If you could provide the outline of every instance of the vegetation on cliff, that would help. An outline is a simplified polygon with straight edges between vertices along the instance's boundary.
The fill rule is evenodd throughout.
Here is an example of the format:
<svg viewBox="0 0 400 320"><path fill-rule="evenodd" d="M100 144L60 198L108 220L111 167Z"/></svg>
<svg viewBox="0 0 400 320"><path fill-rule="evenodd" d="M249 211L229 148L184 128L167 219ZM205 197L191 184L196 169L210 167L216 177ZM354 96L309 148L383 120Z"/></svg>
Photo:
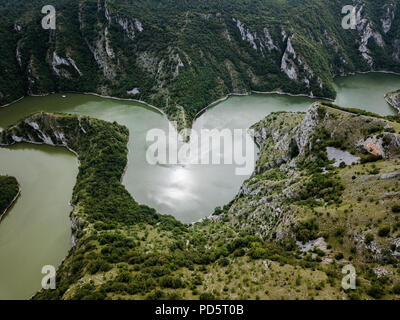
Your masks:
<svg viewBox="0 0 400 320"><path fill-rule="evenodd" d="M34 299L263 299L331 299L392 298L397 297L400 280L399 271L399 220L400 164L399 123L383 118L360 114L355 110L341 110L336 106L325 103L316 103L305 113L274 113L254 126L256 134L255 139L261 150L255 173L243 186L238 196L225 206L217 209L211 218L191 226L183 225L171 217L160 215L148 207L139 205L130 196L120 182L126 164L128 129L116 124L78 116L42 113L34 115L7 129L0 135L0 144L11 144L21 141L50 144L67 147L76 153L80 162L80 169L73 195L74 210L71 215L73 223L75 245L57 272L57 290L41 290ZM341 288L342 266L353 264L357 273L357 289L345 291ZM352 164L341 163L337 166L328 158L327 147L352 154L360 160Z"/></svg>
<svg viewBox="0 0 400 320"><path fill-rule="evenodd" d="M389 105L390 105L400 113L400 90L396 90L398 91L388 93L385 95L385 99Z"/></svg>
<svg viewBox="0 0 400 320"><path fill-rule="evenodd" d="M357 270L357 290L348 292L350 298L386 298L395 293L399 280L400 235L398 214L400 183L400 126L398 117L376 117L361 110L341 108L330 103L322 102L313 105L306 114L281 112L272 114L253 127L256 131L255 138L261 149L256 171L243 186L239 194L219 215L240 230L251 232L281 243L293 240L303 256L326 265L344 266L351 263ZM328 158L328 147L339 155L347 154L350 159L359 159L355 162L347 163Z"/></svg>
<svg viewBox="0 0 400 320"><path fill-rule="evenodd" d="M17 196L19 192L19 186L18 182L15 177L5 176L0 176L0 219L5 212L10 206Z"/></svg>
<svg viewBox="0 0 400 320"><path fill-rule="evenodd" d="M74 240L76 247L71 253L58 272L59 281L57 290L53 292L42 292L43 297L61 298L67 289L76 281L86 274L93 274L99 271L109 271L112 265L122 261L126 262L137 259L143 262L154 259L171 260L168 256L146 255L147 235L151 230L158 237L168 239L167 234L179 234L185 231L183 225L171 217L157 214L155 210L136 203L120 182L127 162L127 144L129 136L126 128L115 123L109 123L93 119L68 115L40 113L32 116L9 128L0 134L0 144L9 145L23 141L33 143L42 143L57 146L66 147L77 154L80 164L77 182L74 188L72 203L74 207L71 217L73 222ZM138 236L139 232L145 232L142 241ZM141 241L146 244L141 249ZM97 296L92 292L92 298Z"/></svg>
<svg viewBox="0 0 400 320"><path fill-rule="evenodd" d="M341 25L343 16L340 11L348 2L341 0L330 1L270 0L259 1L227 0L222 1L198 0L139 1L127 0L59 0L55 6L57 13L57 30L43 30L41 24L41 7L48 4L45 0L7 0L0 3L0 69L2 73L0 80L0 104L4 104L28 94L41 94L57 91L86 91L145 101L162 109L181 127L190 127L197 113L212 102L230 93L248 93L252 91L279 91L333 98L335 93L332 83L333 77L359 71L384 70L400 72L400 18L400 6L397 1L387 0L378 2L371 0L353 1L360 19L355 30L344 30Z"/></svg>

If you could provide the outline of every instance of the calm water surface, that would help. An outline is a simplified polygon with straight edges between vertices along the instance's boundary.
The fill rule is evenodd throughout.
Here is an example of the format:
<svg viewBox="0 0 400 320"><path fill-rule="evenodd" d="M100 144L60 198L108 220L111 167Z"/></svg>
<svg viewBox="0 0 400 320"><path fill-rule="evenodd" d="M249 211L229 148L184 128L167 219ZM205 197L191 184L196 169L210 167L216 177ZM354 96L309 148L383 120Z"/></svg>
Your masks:
<svg viewBox="0 0 400 320"><path fill-rule="evenodd" d="M58 266L66 255L71 245L71 225L69 219L71 208L68 204L77 173L77 162L73 155L63 149L43 146L20 145L12 148L0 148L0 174L8 174L18 178L22 187L22 195L0 225L0 299L27 298L40 288L42 266L50 264ZM170 214L184 222L193 222L211 214L216 207L227 203L236 195L243 181L249 177L234 175L235 165L221 165L151 166L146 162L146 152L149 146L146 140L147 131L154 128L168 130L168 121L160 113L137 103L105 99L93 96L74 94L67 94L65 99L62 95L56 94L45 97L28 97L13 105L0 110L0 129L5 127L32 113L42 111L81 114L109 121L115 121L128 127L130 131L129 154L129 164L123 183L137 201L155 208L161 213ZM313 101L307 98L278 95L253 95L232 97L204 113L194 124L194 129L198 131L202 129L246 129L273 111L305 111ZM400 77L386 74L369 74L336 79L335 85L338 92L337 104L348 107L356 107L385 115L395 113L384 101L384 93L400 88Z"/></svg>

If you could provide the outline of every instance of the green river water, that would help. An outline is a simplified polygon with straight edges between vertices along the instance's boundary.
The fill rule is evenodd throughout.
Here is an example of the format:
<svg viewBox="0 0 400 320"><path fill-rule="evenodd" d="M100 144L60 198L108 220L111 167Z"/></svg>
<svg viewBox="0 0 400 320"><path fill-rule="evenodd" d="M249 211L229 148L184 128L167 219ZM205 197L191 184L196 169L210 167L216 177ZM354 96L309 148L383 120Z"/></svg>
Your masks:
<svg viewBox="0 0 400 320"><path fill-rule="evenodd" d="M78 169L77 162L73 154L60 148L24 144L8 148L0 148L0 173L17 177L22 187L22 195L0 224L0 299L27 299L40 288L42 276L41 272L43 265L59 265L71 246L70 200ZM0 109L0 129L5 127L32 113L42 111L82 114L109 121L115 121L128 127L130 131L129 154L129 164L123 183L137 201L155 208L161 213L169 214L186 223L196 221L211 214L215 208L231 201L247 176L234 175L235 165L152 166L147 163L145 155L149 145L146 141L146 133L153 128L168 130L168 122L161 113L138 103L105 99L89 95L67 94L65 99L60 93L45 97L28 97L10 106ZM194 129L245 129L274 111L305 111L314 100L308 98L279 95L234 96L203 113L195 122ZM400 77L388 74L368 74L336 79L335 84L338 95L336 103L346 107L356 107L384 115L396 112L384 102L384 93L400 88Z"/></svg>

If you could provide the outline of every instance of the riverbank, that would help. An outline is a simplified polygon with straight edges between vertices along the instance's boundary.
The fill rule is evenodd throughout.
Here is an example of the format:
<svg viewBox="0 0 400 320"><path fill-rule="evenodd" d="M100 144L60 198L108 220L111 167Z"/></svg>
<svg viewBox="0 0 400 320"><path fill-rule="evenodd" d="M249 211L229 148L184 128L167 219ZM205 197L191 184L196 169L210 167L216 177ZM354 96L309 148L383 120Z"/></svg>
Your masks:
<svg viewBox="0 0 400 320"><path fill-rule="evenodd" d="M11 198L9 197L15 196L10 200L4 199L0 199L0 223L9 210L15 203L19 197L21 193L21 189L20 184L16 178L12 177L4 176L0 176L0 185L1 197L6 197ZM15 189L17 186L18 190L9 190L11 189Z"/></svg>
<svg viewBox="0 0 400 320"><path fill-rule="evenodd" d="M24 98L26 97L24 96L21 97L11 102L4 105L0 105L0 108L4 108L9 106L13 104L18 102Z"/></svg>
<svg viewBox="0 0 400 320"><path fill-rule="evenodd" d="M146 105L148 107L149 107L158 111L166 117L168 118L167 114L161 109L151 104L141 100L128 98L112 97L114 96L107 96L95 93L89 92L79 93L81 94L90 95L91 95L107 99L122 101L134 102ZM69 92L71 93L78 93L80 92ZM64 92L67 93L69 93L68 92Z"/></svg>
<svg viewBox="0 0 400 320"><path fill-rule="evenodd" d="M19 102L21 100L26 97L41 97L48 96L52 94L80 94L96 96L101 98L122 101L134 102L142 104L148 107L158 111L166 117L167 117L167 114L161 109L144 101L136 99L125 98L110 96L102 95L97 93L91 92L66 91L62 91L58 92L53 92L40 95L28 95L23 96L18 99L4 105L1 105L0 108L4 108L10 106L15 103Z"/></svg>
<svg viewBox="0 0 400 320"><path fill-rule="evenodd" d="M395 109L400 113L400 90L397 90L399 91L387 93L385 96L385 99L388 104Z"/></svg>
<svg viewBox="0 0 400 320"><path fill-rule="evenodd" d="M11 202L9 206L4 210L2 214L0 214L0 223L2 220L4 216L5 218L5 216L11 207L14 205L21 194L21 189L20 187L17 194Z"/></svg>
<svg viewBox="0 0 400 320"><path fill-rule="evenodd" d="M252 94L261 94L270 95L275 94L293 97L303 97L312 99L319 100L335 101L335 99L325 97L321 97L308 94L305 93L301 94L295 94L278 90L268 91L263 91L251 90L250 92L240 93L236 93L232 92L212 102L195 114L193 122L202 114L207 110L217 105L222 102L226 101L229 97L234 96L248 96ZM98 94L100 93L90 92L66 91L60 91L59 94L70 94L68 93L90 95L95 96L106 99L110 99L119 101L123 101L139 103L144 105L159 112L169 120L168 116L164 110L143 100L131 98L125 98L113 96ZM390 71L382 70L372 71L360 71L352 72L347 74L339 75L334 76L334 80L339 78L343 78L359 74L361 75L377 73L386 74L390 74L400 76L400 73ZM0 108L6 107L18 102L27 96L24 96L16 100L7 104L0 106ZM56 92L51 92L38 95L30 95L28 96L36 97L47 96L55 93Z"/></svg>
<svg viewBox="0 0 400 320"><path fill-rule="evenodd" d="M208 105L195 114L194 120L195 120L208 109L211 108L228 99L232 96L248 96L252 94L261 94L270 95L275 94L293 97L302 97L319 100L323 100L330 101L334 102L336 100L331 98L325 97L321 97L308 94L295 94L278 90L268 91L261 91L251 90L250 92L242 93L229 93L225 96L218 99L212 102ZM161 109L144 101L135 99L123 98L116 97L110 96L106 96L96 93L86 92L85 94L97 96L103 98L124 101L128 101L140 103L159 111L161 113L168 119L168 115ZM390 71L380 70L378 71L368 71L364 72L360 71L353 72L346 75L339 75L334 77L334 79L338 78L342 78L354 75L361 74L370 74L377 73L390 74L400 76L400 73ZM75 93L80 93L78 92L72 92Z"/></svg>
<svg viewBox="0 0 400 320"><path fill-rule="evenodd" d="M338 246L334 234L337 223L335 219L343 219L343 210L334 213L334 220L329 216L320 222L313 235L317 240L327 234L324 240L331 249L323 251L327 258L310 260L306 253L299 255L295 244L291 247L280 247L267 237L267 241L252 236L260 230L279 235L282 240L297 238L307 244L309 239L300 238L303 234L292 228L294 223L302 230L308 230L304 214L314 215L307 203L300 205L294 202L297 192L288 195L279 191L283 199L277 197L274 187L278 184L285 188L288 180L286 173L290 170L300 171L303 167L286 168L275 167L270 168L271 175L255 175L256 184L245 184L239 197L226 207L220 209L221 216L211 216L206 220L220 220L211 226L212 221L195 224L190 230L171 219L169 225L157 220L149 222L139 220L140 215L127 222L134 208L147 216L151 212L143 206L130 207L132 197L120 198L124 189L103 190L108 199L91 198L98 194L98 187L112 188L109 177L98 183L97 179L85 179L90 186L78 183L83 192L78 190L80 207L76 212L76 218L82 217L84 223L79 226L79 236L76 246L57 271L58 285L56 290L41 290L33 299L114 299L122 296L126 299L139 299L152 298L155 291L165 290L165 285L180 278L179 288L170 288L172 292L182 298L200 298L210 285L224 287L223 276L226 272L221 262L226 260L243 275L240 283L246 283L244 270L258 270L260 280L265 274L265 264L260 266L261 259L267 262L267 266L281 274L293 267L293 281L287 286L285 282L279 287L291 289L285 295L292 294L296 277L305 282L315 278L315 268L326 279L329 275L338 286L322 286L310 293L316 297L322 293L334 299L341 293L340 276L332 272L339 252L344 252L345 256L355 255L354 261L365 270L364 251L351 252L350 239L346 234L345 246ZM277 141L289 140L303 135L308 126L302 126L304 119L317 119L317 127L306 134L312 136L326 126L332 133L337 126L359 128L347 139L355 145L361 136L364 140L363 130L370 127L371 120L328 107L324 111L335 116L318 118L319 108L309 108L308 115L296 113L282 113L275 120L272 115L269 121L263 120L258 127L260 140L264 128L280 135L268 134L264 141L265 149L261 151L266 155L272 155ZM276 276L261 284L248 299L256 299L258 292L265 295L260 298L282 296L282 289L276 290ZM350 167L338 169L351 192L361 184L354 184L351 177L355 174L344 170L354 170ZM296 191L310 185L313 180L298 174L292 187ZM79 153L92 151L93 143L98 146L99 132L93 132L93 142L80 144ZM190 286L192 279L200 273L205 285L194 292ZM146 275L158 272L161 266L168 275L152 278L153 287L149 288ZM364 207L370 199L366 199L356 207L366 220L369 216ZM330 209L336 206L341 196L337 185ZM383 165L385 173L390 173L392 162L388 162ZM217 272L217 277L207 280L209 269ZM317 198L322 193L317 188L315 193L309 194L309 199ZM363 281L363 297L367 297L368 282ZM329 184L323 184L323 191L336 181L329 176ZM121 265L125 266L122 276L114 271ZM356 230L360 222L354 218L352 230ZM113 177L118 178L123 169L121 165ZM236 293L228 291L228 298L237 298ZM260 243L257 247L265 251L254 251L254 242ZM313 153L306 160L310 164L314 163ZM379 212L385 213L384 205L379 203ZM269 196L276 196L274 203L266 200ZM382 188L375 194L376 198L382 197ZM390 223L394 223L393 218L381 217ZM286 122L284 131L279 131L282 122ZM368 277L366 273L359 273L362 280ZM199 243L199 235L204 235L205 240ZM392 289L388 285L385 289L389 295ZM100 162L95 161L97 168L103 168ZM311 295L303 296L299 289L299 298L306 298ZM375 119L382 129L386 125ZM286 149L281 149L281 155L286 156ZM386 178L385 182L388 186L393 182ZM286 229L278 229L276 221ZM107 172L111 163L105 161ZM324 197L331 197L331 193L326 192ZM92 159L86 158L88 163L94 163ZM308 148L305 143L298 148ZM245 216L246 210L253 211ZM150 269L155 260L157 265ZM97 152L90 152L92 158ZM297 158L299 164L304 159ZM261 194L263 198L253 198ZM373 230L377 234L378 225ZM273 216L278 209L280 214ZM329 225L327 232L324 223ZM280 178L271 180L271 176ZM362 194L358 188L357 195ZM243 244L239 249L237 243ZM108 154L99 150L102 155ZM272 221L266 217L274 217ZM362 180L363 176L355 178Z"/></svg>
<svg viewBox="0 0 400 320"><path fill-rule="evenodd" d="M80 162L78 153L65 144L61 145L54 144L50 144L43 142L32 141L27 139L23 139L19 142L14 141L12 144L4 144L0 142L0 147L9 147L17 144L22 142L23 143L31 144L36 145L46 145L51 147L55 147L60 148L58 147L63 147L76 156L78 167L80 166Z"/></svg>
<svg viewBox="0 0 400 320"><path fill-rule="evenodd" d="M211 219L220 219L215 216L210 217L210 213L214 211L215 207L223 205L233 199L242 183L237 180L231 179L231 173L228 169L225 174L219 174L225 169L219 166L213 171L195 170L199 168L160 168L156 166L146 169L147 165L142 165L141 161L145 161L146 144L144 144L146 131L152 128L169 128L163 116L147 108L134 108L135 104L120 103L124 106L119 108L119 103L80 95L76 97L68 96L69 99L62 99L58 94L53 97L47 98L28 99L10 110L3 110L2 116L4 120L8 117L10 121L3 121L3 127L5 128L30 114L42 111L44 107L46 112L66 113L75 113L78 117L78 121L74 123L74 136L86 139L92 133L85 118L88 116L122 124L128 127L132 134L127 137L132 139L131 144L128 149L130 161L130 169L126 170L128 163L124 167L119 168L119 172L128 172L123 184L138 202L155 207L158 200L171 200L166 197L180 195L180 199L174 198L171 202L172 209L165 207L157 211L174 214L179 217L192 215L192 212L202 213L190 217L191 221L196 221L202 216L207 216ZM198 123L200 129L205 122L210 127L217 126L235 128L248 127L248 123L254 123L265 117L266 113L282 110L298 112L305 111L310 103L309 99L261 95L254 94L253 97L239 97L231 99L203 115ZM73 243L75 247L71 252L72 257L79 255L80 249L87 249L79 244L86 235L91 235L93 230L101 234L114 232L103 229L104 225L98 221L82 226L79 219L85 214L85 208L75 203L75 207L72 213L68 207L72 224L78 228L73 234ZM136 230L133 226L126 234L139 234L141 238L147 229L142 225L138 225ZM99 220L103 220L100 215L113 212L113 204L108 207L106 201L103 209L96 211ZM41 203L27 204L29 214L32 208L39 213L38 218L42 215ZM67 258L61 268L67 275L74 262ZM383 92L394 91L393 87L384 91L380 90L377 94L380 98L377 106L384 104L386 108L390 108L383 101ZM226 197L222 192L226 186L233 186L233 191L231 197ZM375 87L372 85L361 93L357 93L357 97L365 97ZM9 252L23 251L16 247L3 254L3 262L7 256L15 256ZM73 297L77 289L73 286L63 298ZM99 188L99 183L92 184L92 179L88 180L84 179L94 186L89 189L94 192ZM28 190L25 182L23 197L17 201L24 201L28 195ZM39 189L48 191L46 198L53 198L53 189L45 188ZM154 195L157 199L155 200L141 196L141 190L145 190L144 194ZM189 179L195 183L189 188L185 188L184 181ZM13 217L16 209L20 207L19 202L6 221ZM85 159L81 158L84 172L91 168L85 168ZM159 235L158 231L149 232L150 237ZM191 194L200 195L196 201L192 199ZM57 103L64 104L62 108L53 108ZM17 171L24 179L28 174ZM112 193L104 192L104 197L108 198ZM193 188L198 185L206 185L206 188ZM168 237L161 239L164 243L166 239L173 239L170 234ZM82 280L93 278L89 273ZM75 144L70 146L75 150L80 151ZM33 161L42 167L43 161ZM30 225L30 220L24 219L24 224ZM56 260L52 265L57 266L61 260ZM72 197L63 199L65 205ZM10 240L10 236L4 234L4 239ZM78 197L85 196L86 192L81 192ZM104 171L112 173L112 167ZM27 270L31 267L27 264L23 266ZM42 179L54 179L54 173L51 177ZM40 270L35 265L31 269ZM377 83L381 82L381 77L378 77ZM123 220L120 225L127 226ZM184 203L190 203L187 207L183 206ZM79 125L79 116L83 117ZM60 128L54 124L51 128ZM96 259L91 265L97 265ZM346 91L349 96L354 93ZM124 173L116 179L123 178ZM18 274L16 270L13 275L17 276ZM3 168L3 158L0 154ZM61 169L63 171L67 171L66 167ZM394 85L398 82L395 77ZM53 106L45 109L46 105ZM105 183L110 184L109 178ZM163 184L165 180L171 182ZM72 228L68 222L68 229ZM41 229L39 235L44 234ZM13 270L11 263L9 270ZM144 126L144 121L149 121ZM207 181L202 178L207 176ZM277 121L278 129L280 121ZM97 199L103 198L97 195ZM29 249L34 253L35 249ZM6 283L3 277L2 283ZM63 211L64 216L68 214ZM21 247L25 249L24 243ZM378 110L372 109L375 113ZM155 249L159 244L158 240ZM107 258L101 255L102 259ZM283 119L286 114L282 114ZM357 83L356 88L360 87ZM41 283L35 280L37 284ZM113 145L110 141L109 145Z"/></svg>
<svg viewBox="0 0 400 320"><path fill-rule="evenodd" d="M333 79L346 77L355 75L360 74L367 74L376 73L389 74L396 75L400 76L400 73L394 72L392 71L381 70L377 71L366 71L364 72L360 71L352 72L345 74L333 76L335 77Z"/></svg>

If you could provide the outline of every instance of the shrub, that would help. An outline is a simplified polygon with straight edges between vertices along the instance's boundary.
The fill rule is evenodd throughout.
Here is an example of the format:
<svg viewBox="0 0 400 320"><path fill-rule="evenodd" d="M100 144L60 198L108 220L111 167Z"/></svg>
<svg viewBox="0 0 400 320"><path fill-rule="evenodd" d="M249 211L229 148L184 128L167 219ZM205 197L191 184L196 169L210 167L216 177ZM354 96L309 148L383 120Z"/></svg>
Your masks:
<svg viewBox="0 0 400 320"><path fill-rule="evenodd" d="M350 300L361 300L361 295L360 297L359 293L350 291L351 292L347 292L349 293L347 294Z"/></svg>
<svg viewBox="0 0 400 320"><path fill-rule="evenodd" d="M370 233L368 233L365 237L365 243L368 245L374 241L374 236Z"/></svg>
<svg viewBox="0 0 400 320"><path fill-rule="evenodd" d="M165 298L165 294L164 292L160 290L157 290L149 294L146 298L148 300L161 300Z"/></svg>
<svg viewBox="0 0 400 320"><path fill-rule="evenodd" d="M310 220L306 221L299 224L295 229L296 237L298 240L304 243L317 238L318 236L318 226L313 218Z"/></svg>
<svg viewBox="0 0 400 320"><path fill-rule="evenodd" d="M233 254L235 257L240 257L245 255L245 250L242 248L238 248L240 249L236 249Z"/></svg>
<svg viewBox="0 0 400 320"><path fill-rule="evenodd" d="M180 279L176 277L168 276L167 276L160 279L160 286L166 288L170 288L174 289L183 288L185 287L185 283Z"/></svg>
<svg viewBox="0 0 400 320"><path fill-rule="evenodd" d="M132 279L132 275L128 272L126 271L121 272L118 276L117 275L116 281L125 283L129 283Z"/></svg>
<svg viewBox="0 0 400 320"><path fill-rule="evenodd" d="M367 290L367 294L372 297L376 299L379 299L383 297L385 293L384 288L383 290L382 286L377 283L375 283Z"/></svg>
<svg viewBox="0 0 400 320"><path fill-rule="evenodd" d="M378 234L381 237L387 237L390 233L390 226L383 226L383 227L379 229Z"/></svg>
<svg viewBox="0 0 400 320"><path fill-rule="evenodd" d="M342 237L344 235L345 231L346 230L342 227L340 227L336 229L335 234L336 237Z"/></svg>
<svg viewBox="0 0 400 320"><path fill-rule="evenodd" d="M392 212L395 213L400 213L400 205L394 205L392 208Z"/></svg>
<svg viewBox="0 0 400 320"><path fill-rule="evenodd" d="M249 256L253 259L259 259L266 258L268 254L268 251L266 249L259 247L255 248L252 248L249 253Z"/></svg>
<svg viewBox="0 0 400 320"><path fill-rule="evenodd" d="M224 267L229 265L230 264L230 260L226 258L222 258L221 260L220 258L219 264Z"/></svg>
<svg viewBox="0 0 400 320"><path fill-rule="evenodd" d="M87 269L90 274L94 274L98 272L106 272L110 270L111 269L111 265L104 260L100 259L92 262L88 265L88 269Z"/></svg>
<svg viewBox="0 0 400 320"><path fill-rule="evenodd" d="M200 296L200 300L215 300L215 297L210 293L202 293Z"/></svg>
<svg viewBox="0 0 400 320"><path fill-rule="evenodd" d="M335 259L338 260L342 260L344 257L343 253L339 253L335 255Z"/></svg>
<svg viewBox="0 0 400 320"><path fill-rule="evenodd" d="M393 286L393 293L399 295L400 295L400 283L397 283L397 284Z"/></svg>

